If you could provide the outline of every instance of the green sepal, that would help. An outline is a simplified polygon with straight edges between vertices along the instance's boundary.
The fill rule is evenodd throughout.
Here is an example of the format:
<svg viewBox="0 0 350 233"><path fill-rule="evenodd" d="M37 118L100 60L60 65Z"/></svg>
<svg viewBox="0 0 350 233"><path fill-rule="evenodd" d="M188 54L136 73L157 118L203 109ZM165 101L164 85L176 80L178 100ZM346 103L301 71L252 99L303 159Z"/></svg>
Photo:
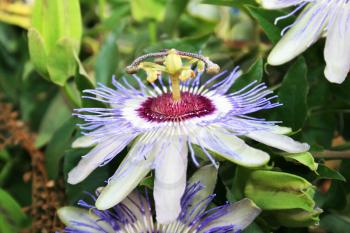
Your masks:
<svg viewBox="0 0 350 233"><path fill-rule="evenodd" d="M281 210L275 211L268 214L268 217L264 218L268 221L271 221L271 225L278 225L291 228L302 227L314 226L318 224L320 220L319 215L324 212L323 211L323 210L319 208L315 208L314 210L310 211L306 211L301 209Z"/></svg>
<svg viewBox="0 0 350 233"><path fill-rule="evenodd" d="M261 208L265 210L283 210L299 208L307 211L311 211L314 209L315 205L313 198L315 191L313 186L305 179L299 176L287 173L272 171L258 170L252 172L246 184L244 191L245 196L251 199Z"/></svg>
<svg viewBox="0 0 350 233"><path fill-rule="evenodd" d="M288 161L296 162L301 164L307 167L312 171L316 172L317 174L318 165L319 164L315 162L314 158L310 152L302 152L304 153L286 154L282 154L283 157Z"/></svg>
<svg viewBox="0 0 350 233"><path fill-rule="evenodd" d="M74 42L68 38L64 38L59 40L54 48L50 51L47 62L47 66L51 81L58 85L63 86L69 78L75 75L77 64L74 54Z"/></svg>

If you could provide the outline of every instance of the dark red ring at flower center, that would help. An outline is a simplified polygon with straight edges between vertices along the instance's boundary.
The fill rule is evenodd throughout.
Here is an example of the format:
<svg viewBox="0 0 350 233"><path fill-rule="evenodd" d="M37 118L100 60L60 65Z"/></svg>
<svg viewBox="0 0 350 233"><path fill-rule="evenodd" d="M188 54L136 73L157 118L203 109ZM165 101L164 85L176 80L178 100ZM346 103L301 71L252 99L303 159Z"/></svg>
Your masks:
<svg viewBox="0 0 350 233"><path fill-rule="evenodd" d="M137 111L140 117L152 122L176 122L197 117L202 117L210 114L215 111L215 107L211 100L205 96L194 94L187 92L183 92L181 95L181 100L174 102L171 93L164 94L160 96L156 97L150 97L143 102L140 107Z"/></svg>

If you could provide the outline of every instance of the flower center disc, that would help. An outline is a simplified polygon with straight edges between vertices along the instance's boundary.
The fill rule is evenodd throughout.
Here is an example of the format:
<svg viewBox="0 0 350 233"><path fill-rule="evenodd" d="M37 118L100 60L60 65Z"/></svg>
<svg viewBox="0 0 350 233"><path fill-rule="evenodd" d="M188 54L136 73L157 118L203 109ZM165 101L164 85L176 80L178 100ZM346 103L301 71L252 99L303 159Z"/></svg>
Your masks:
<svg viewBox="0 0 350 233"><path fill-rule="evenodd" d="M183 92L181 95L181 100L177 101L173 100L171 93L167 93L156 97L150 97L144 101L139 109L137 109L139 116L149 121L158 122L174 122L189 119L196 117L200 117L205 116L214 112L215 108L211 100L204 96L200 95L192 94L188 92Z"/></svg>

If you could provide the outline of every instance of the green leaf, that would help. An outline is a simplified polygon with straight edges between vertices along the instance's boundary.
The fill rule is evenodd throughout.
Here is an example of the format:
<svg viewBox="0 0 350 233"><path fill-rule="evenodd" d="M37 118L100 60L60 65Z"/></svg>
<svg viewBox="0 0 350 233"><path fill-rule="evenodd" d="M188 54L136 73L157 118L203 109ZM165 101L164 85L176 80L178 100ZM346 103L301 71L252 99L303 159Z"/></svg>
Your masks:
<svg viewBox="0 0 350 233"><path fill-rule="evenodd" d="M95 87L94 85L88 77L84 75L77 73L75 77L75 82L77 87L81 94L82 95L83 95L83 91L87 89L94 89ZM101 107L103 108L107 106L103 103L99 101L86 98L81 98L81 103L82 107Z"/></svg>
<svg viewBox="0 0 350 233"><path fill-rule="evenodd" d="M9 223L5 216L2 214L0 214L0 232L5 233L12 233L16 230L14 230L15 226Z"/></svg>
<svg viewBox="0 0 350 233"><path fill-rule="evenodd" d="M76 72L75 79L75 83L76 87L80 93L80 98L83 94L83 91L87 89L94 89L95 85L87 73L80 60L78 56L76 55L75 57L78 64L78 72ZM99 101L85 98L81 98L81 106L84 107L106 107L105 104Z"/></svg>
<svg viewBox="0 0 350 233"><path fill-rule="evenodd" d="M64 151L69 148L70 148L72 135L76 127L75 126L75 121L73 118L69 118L53 135L52 138L47 147L45 151L45 158L46 170L48 171L48 175L50 179L57 179L58 175L59 175L60 161L63 157L64 155Z"/></svg>
<svg viewBox="0 0 350 233"><path fill-rule="evenodd" d="M326 230L327 232L334 233L346 233L350 232L350 219L348 216L344 216L336 214L327 214L329 215L325 215L321 220L320 224L322 229Z"/></svg>
<svg viewBox="0 0 350 233"><path fill-rule="evenodd" d="M90 79L89 79L84 75L82 75L78 73L75 77L75 82L79 91L82 92L83 90L90 89L94 89L95 87L93 83L92 83Z"/></svg>
<svg viewBox="0 0 350 233"><path fill-rule="evenodd" d="M247 182L244 192L246 196L252 200L261 208L265 210L271 210L292 209L299 208L308 211L312 211L315 206L315 202L313 201L314 189L311 183L310 183L302 177L287 173L271 171L258 170L252 172Z"/></svg>
<svg viewBox="0 0 350 233"><path fill-rule="evenodd" d="M346 182L345 186L347 193L350 193L350 184L349 186L350 178L350 161L348 160L343 160L340 167L339 172L339 173L343 175L347 181L347 184Z"/></svg>
<svg viewBox="0 0 350 233"><path fill-rule="evenodd" d="M179 50L198 53L198 51L202 49L210 38L211 34L207 34L203 35L194 37L187 37L179 39L172 39L166 40L159 42L154 46L151 46L146 49L145 52L146 53L154 52L159 51L163 49L168 49L175 48Z"/></svg>
<svg viewBox="0 0 350 233"><path fill-rule="evenodd" d="M270 41L275 44L280 40L281 36L280 34L282 29L289 25L290 25L294 22L295 18L294 17L290 17L278 23L278 26L275 26L274 22L276 18L288 14L288 13L281 11L272 10L268 10L252 6L248 6L246 7L252 16L257 20L259 24L265 32Z"/></svg>
<svg viewBox="0 0 350 233"><path fill-rule="evenodd" d="M71 111L65 103L64 99L63 98L59 93L52 101L43 118L41 122L38 135L35 143L37 147L41 147L50 141L53 135L59 127L60 128L71 116Z"/></svg>
<svg viewBox="0 0 350 233"><path fill-rule="evenodd" d="M260 228L258 224L254 223L250 224L247 228L242 231L242 233L264 233L264 231Z"/></svg>
<svg viewBox="0 0 350 233"><path fill-rule="evenodd" d="M51 81L60 86L64 86L69 77L74 76L77 68L77 64L76 59L74 53L74 46L72 41L68 38L64 38L59 41L54 48L50 51L47 62L47 66Z"/></svg>
<svg viewBox="0 0 350 233"><path fill-rule="evenodd" d="M278 116L278 120L283 120L283 125L293 128L295 131L303 127L304 124L307 117L307 96L309 89L307 79L307 67L305 63L305 60L301 57L290 67L288 71L283 80L282 85L279 90L278 95L279 101L284 105L277 110Z"/></svg>
<svg viewBox="0 0 350 233"><path fill-rule="evenodd" d="M308 79L310 88L310 92L308 96L308 104L309 108L320 108L324 106L327 106L330 101L332 101L332 92L328 80L324 78L319 78L324 76L324 66L314 67L309 66L308 69ZM307 63L315 61L314 60L310 61L314 58L315 54L313 54L312 58L308 58L307 61L306 59Z"/></svg>
<svg viewBox="0 0 350 233"><path fill-rule="evenodd" d="M321 179L330 179L343 181L345 182L346 180L344 176L337 171L330 168L322 164L319 164L317 171L318 175L319 174L318 178Z"/></svg>
<svg viewBox="0 0 350 233"><path fill-rule="evenodd" d="M242 7L244 5L251 5L256 4L256 1L254 0L203 0L202 3L205 4L220 5L225 6Z"/></svg>
<svg viewBox="0 0 350 233"><path fill-rule="evenodd" d="M320 113L312 114L307 120L303 129L302 134L303 141L305 141L312 145L316 145L320 148L327 148L331 147L332 141L334 137L334 130L337 125L338 121L336 115L330 112L325 112L321 114Z"/></svg>
<svg viewBox="0 0 350 233"><path fill-rule="evenodd" d="M81 106L80 93L76 86L74 82L67 82L62 89L65 95L65 96L69 101L70 105L74 108L82 107Z"/></svg>
<svg viewBox="0 0 350 233"><path fill-rule="evenodd" d="M47 57L47 52L42 38L37 30L31 27L28 31L28 43L30 56L33 63L38 72L45 78L48 79L47 63L48 55Z"/></svg>
<svg viewBox="0 0 350 233"><path fill-rule="evenodd" d="M153 19L159 21L163 20L165 11L165 1L155 0L146 0L148 1L140 0L132 0L130 1L131 5L131 10L133 18L137 21L141 22L146 19Z"/></svg>
<svg viewBox="0 0 350 233"><path fill-rule="evenodd" d="M22 211L20 206L12 196L4 190L0 188L0 232L4 233L8 233L19 232L21 228L23 228L28 223L28 219L27 217Z"/></svg>
<svg viewBox="0 0 350 233"><path fill-rule="evenodd" d="M350 94L349 90L350 88L350 79L345 79L345 81L340 85L338 85L334 84L330 86L332 91L333 94L334 92L334 96L341 101L342 101L349 104Z"/></svg>
<svg viewBox="0 0 350 233"><path fill-rule="evenodd" d="M307 152L302 152L304 153L288 154L283 154L282 156L288 161L295 161L308 167L310 170L315 171L317 170L318 166L318 165L314 160L314 158L311 153Z"/></svg>
<svg viewBox="0 0 350 233"><path fill-rule="evenodd" d="M314 199L317 204L317 206L319 206L325 209L331 209L342 210L346 207L347 203L347 193L345 189L346 185L347 186L344 182L336 180L332 180L330 188L326 191L318 191L316 194Z"/></svg>
<svg viewBox="0 0 350 233"><path fill-rule="evenodd" d="M232 186L227 188L234 194L235 198L239 200L240 199L244 198L244 190L247 182L250 176L251 172L253 172L253 170L241 166L237 166L235 172L235 174Z"/></svg>
<svg viewBox="0 0 350 233"><path fill-rule="evenodd" d="M168 0L167 2L166 9L165 18L162 25L162 29L166 34L171 35L173 34L175 30L181 15L185 12L187 4L188 4L189 0Z"/></svg>
<svg viewBox="0 0 350 233"><path fill-rule="evenodd" d="M143 178L140 183L139 185L142 186L144 186L151 190L153 189L154 185L154 177L152 176L148 176L144 178Z"/></svg>
<svg viewBox="0 0 350 233"><path fill-rule="evenodd" d="M231 92L234 91L239 90L254 81L261 82L263 77L263 60L264 59L260 58L255 61L255 62L249 69L247 72L237 79L234 84L230 90Z"/></svg>
<svg viewBox="0 0 350 233"><path fill-rule="evenodd" d="M106 84L111 82L112 75L113 75L116 69L118 62L118 49L116 41L118 37L118 32L113 32L108 35L108 36L101 49L97 57L97 58L95 66L95 77L97 82L100 82Z"/></svg>

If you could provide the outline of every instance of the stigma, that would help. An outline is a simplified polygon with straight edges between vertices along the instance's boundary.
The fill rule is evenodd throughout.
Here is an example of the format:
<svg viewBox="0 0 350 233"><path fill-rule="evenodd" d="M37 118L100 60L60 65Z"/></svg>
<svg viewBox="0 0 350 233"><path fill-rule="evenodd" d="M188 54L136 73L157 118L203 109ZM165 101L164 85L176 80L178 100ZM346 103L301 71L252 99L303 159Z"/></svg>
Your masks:
<svg viewBox="0 0 350 233"><path fill-rule="evenodd" d="M146 54L137 58L128 66L126 68L127 73L132 74L137 73L141 69L145 71L147 76L147 81L152 83L161 77L162 73L167 74L171 80L172 86L172 98L174 102L179 102L178 105L181 105L181 98L180 83L188 80L195 77L195 73L193 69L196 68L200 72L204 71L210 74L215 74L220 72L220 68L217 64L213 63L210 59L199 54L192 53L180 51L175 49L170 49L155 53ZM153 62L147 61L151 58L155 59Z"/></svg>

